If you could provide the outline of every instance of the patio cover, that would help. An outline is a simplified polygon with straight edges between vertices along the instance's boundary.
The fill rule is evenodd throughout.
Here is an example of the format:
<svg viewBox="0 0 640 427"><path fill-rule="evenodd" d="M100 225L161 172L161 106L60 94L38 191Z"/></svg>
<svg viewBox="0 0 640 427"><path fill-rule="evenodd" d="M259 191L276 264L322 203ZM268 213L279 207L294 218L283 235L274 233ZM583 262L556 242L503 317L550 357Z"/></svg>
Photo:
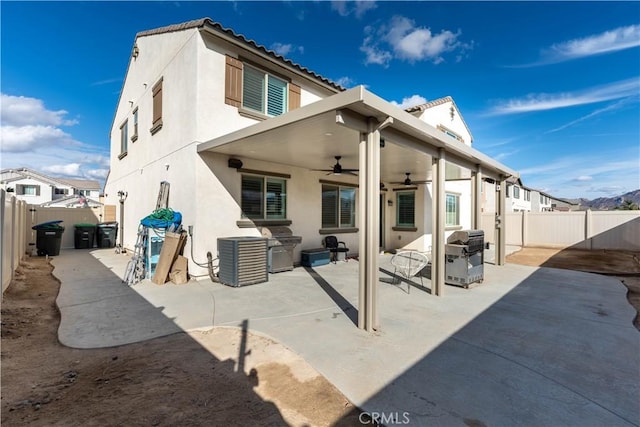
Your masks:
<svg viewBox="0 0 640 427"><path fill-rule="evenodd" d="M378 329L376 290L379 279L378 264L379 238L379 204L380 182L403 181L407 170L412 170L412 180L431 179L433 184L432 294L442 295L444 284L445 184L446 162L471 171L472 189L472 224L477 229L480 224L480 189L483 178L491 178L497 182L496 261L498 265L504 264L505 237L499 220L505 216L505 200L506 178L519 177L518 173L480 152L461 143L367 90L361 85L289 112L198 145L198 152L211 152L311 169L325 168L336 155L341 155L343 168L359 168L359 186L360 192L358 210L359 244L359 291L358 326L368 331Z"/></svg>

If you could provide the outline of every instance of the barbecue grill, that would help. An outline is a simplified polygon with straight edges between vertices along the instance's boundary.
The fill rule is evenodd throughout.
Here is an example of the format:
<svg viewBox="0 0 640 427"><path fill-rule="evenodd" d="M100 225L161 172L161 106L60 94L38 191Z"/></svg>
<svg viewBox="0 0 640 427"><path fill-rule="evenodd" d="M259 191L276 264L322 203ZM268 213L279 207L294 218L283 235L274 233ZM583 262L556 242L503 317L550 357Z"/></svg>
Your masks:
<svg viewBox="0 0 640 427"><path fill-rule="evenodd" d="M466 287L475 282L482 282L484 277L484 230L461 230L455 232L450 235L445 246L445 282L449 284L458 285Z"/></svg>
<svg viewBox="0 0 640 427"><path fill-rule="evenodd" d="M259 228L262 236L267 238L268 242L268 269L269 273L274 273L293 270L293 251L296 245L301 243L303 237L299 236L293 236L291 229L285 226L267 226Z"/></svg>

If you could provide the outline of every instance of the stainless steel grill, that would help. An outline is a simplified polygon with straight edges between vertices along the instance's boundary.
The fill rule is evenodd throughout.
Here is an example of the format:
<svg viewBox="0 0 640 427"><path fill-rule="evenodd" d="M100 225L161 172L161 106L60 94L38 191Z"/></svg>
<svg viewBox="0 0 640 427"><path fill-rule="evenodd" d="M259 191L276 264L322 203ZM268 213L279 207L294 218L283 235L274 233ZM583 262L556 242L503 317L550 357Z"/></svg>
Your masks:
<svg viewBox="0 0 640 427"><path fill-rule="evenodd" d="M293 236L291 229L285 226L266 226L260 228L261 235L267 238L268 244L268 269L269 273L275 273L285 271L289 271L293 269L293 251L296 245L302 242L302 236Z"/></svg>
<svg viewBox="0 0 640 427"><path fill-rule="evenodd" d="M455 232L450 235L445 246L445 282L449 284L460 285L466 287L475 282L482 282L484 277L484 230L461 230Z"/></svg>

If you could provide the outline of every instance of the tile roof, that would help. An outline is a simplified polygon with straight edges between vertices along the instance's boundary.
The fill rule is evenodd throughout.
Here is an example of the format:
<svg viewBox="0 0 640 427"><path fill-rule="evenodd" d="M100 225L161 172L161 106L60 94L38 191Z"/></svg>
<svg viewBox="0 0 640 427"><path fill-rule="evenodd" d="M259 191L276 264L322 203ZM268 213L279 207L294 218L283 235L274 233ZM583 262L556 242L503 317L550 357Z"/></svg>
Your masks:
<svg viewBox="0 0 640 427"><path fill-rule="evenodd" d="M473 140L473 136L468 126L455 102L451 96L446 96L441 98L418 105L404 109L409 113L422 112L433 107L444 104L450 101L457 111L465 127L471 136L472 141Z"/></svg>
<svg viewBox="0 0 640 427"><path fill-rule="evenodd" d="M23 177L30 177L35 178L53 185L58 184L63 184L77 189L92 190L100 190L100 182L93 180L69 179L53 177L49 176L23 166L22 168L3 169L0 173L1 174L12 172L20 175ZM7 182L11 182L22 178L17 177L4 180Z"/></svg>
<svg viewBox="0 0 640 427"><path fill-rule="evenodd" d="M449 102L455 103L450 95L445 97L441 98L411 107L404 109L408 112L411 113L419 111L424 111L430 108Z"/></svg>
<svg viewBox="0 0 640 427"><path fill-rule="evenodd" d="M193 28L207 28L230 36L244 44L248 47L266 54L272 58L316 79L333 88L339 91L345 91L344 87L294 62L259 44L252 40L248 39L243 34L238 34L231 29L225 28L219 23L207 17L199 19L140 32L136 33L136 38L185 30Z"/></svg>

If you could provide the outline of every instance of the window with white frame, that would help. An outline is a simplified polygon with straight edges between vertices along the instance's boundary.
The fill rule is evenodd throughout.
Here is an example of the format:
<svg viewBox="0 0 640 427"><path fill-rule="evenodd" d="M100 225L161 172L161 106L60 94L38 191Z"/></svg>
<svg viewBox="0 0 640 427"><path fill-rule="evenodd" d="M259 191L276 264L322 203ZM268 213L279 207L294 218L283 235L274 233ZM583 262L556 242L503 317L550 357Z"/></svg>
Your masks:
<svg viewBox="0 0 640 427"><path fill-rule="evenodd" d="M321 216L322 228L351 228L355 227L355 188L351 187L345 187L334 185L322 184L322 199Z"/></svg>
<svg viewBox="0 0 640 427"><path fill-rule="evenodd" d="M286 180L281 178L269 177L250 175L242 175L241 194L241 207L243 216L250 219L286 219Z"/></svg>
<svg viewBox="0 0 640 427"><path fill-rule="evenodd" d="M415 191L402 191L396 193L396 227L415 227Z"/></svg>
<svg viewBox="0 0 640 427"><path fill-rule="evenodd" d="M127 153L128 147L128 121L127 119L121 127L120 126L121 140L121 156Z"/></svg>
<svg viewBox="0 0 640 427"><path fill-rule="evenodd" d="M446 208L445 217L445 226L456 226L460 225L460 196L456 194L450 193L446 193L445 208Z"/></svg>
<svg viewBox="0 0 640 427"><path fill-rule="evenodd" d="M244 63L243 79L242 107L270 116L275 116L283 114L287 111L288 99L288 92L287 81L281 79Z"/></svg>
<svg viewBox="0 0 640 427"><path fill-rule="evenodd" d="M520 199L519 194L520 196L520 188L517 186L513 186L513 198L516 199Z"/></svg>
<svg viewBox="0 0 640 427"><path fill-rule="evenodd" d="M525 201L530 201L530 190L524 190Z"/></svg>
<svg viewBox="0 0 640 427"><path fill-rule="evenodd" d="M138 138L138 108L136 108L133 112L133 133L131 137L132 142L135 142Z"/></svg>
<svg viewBox="0 0 640 427"><path fill-rule="evenodd" d="M19 184L17 185L16 186L16 193L17 195L38 196L40 195L40 185Z"/></svg>

